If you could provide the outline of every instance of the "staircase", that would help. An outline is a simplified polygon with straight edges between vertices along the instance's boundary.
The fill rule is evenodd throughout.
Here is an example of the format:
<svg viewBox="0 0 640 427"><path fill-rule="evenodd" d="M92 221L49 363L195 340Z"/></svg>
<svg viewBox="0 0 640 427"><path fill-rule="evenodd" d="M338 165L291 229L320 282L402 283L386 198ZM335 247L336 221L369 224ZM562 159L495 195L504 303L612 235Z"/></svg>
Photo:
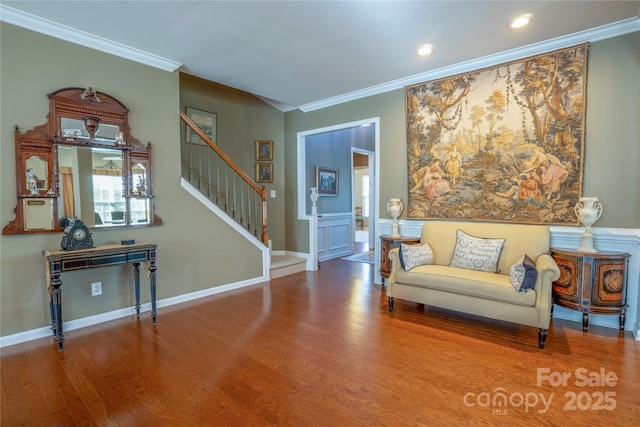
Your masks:
<svg viewBox="0 0 640 427"><path fill-rule="evenodd" d="M248 239L254 241L256 245L262 248L264 264L268 262L268 243L266 205L266 187L260 187L244 172L185 114L180 111L180 117L185 126L189 127L200 139L202 143L197 145L188 144L189 148L182 165L188 165L182 172L182 187L198 199L221 218L227 218L229 224ZM270 256L270 265L263 268L269 268L269 278L272 279L306 271L307 259L300 257L279 254Z"/></svg>

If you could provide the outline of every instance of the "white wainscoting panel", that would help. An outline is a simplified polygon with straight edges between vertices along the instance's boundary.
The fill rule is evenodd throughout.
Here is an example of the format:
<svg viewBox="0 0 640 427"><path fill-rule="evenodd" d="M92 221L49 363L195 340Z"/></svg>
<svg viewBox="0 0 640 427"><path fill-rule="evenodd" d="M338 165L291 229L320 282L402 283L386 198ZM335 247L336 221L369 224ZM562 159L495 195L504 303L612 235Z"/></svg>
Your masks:
<svg viewBox="0 0 640 427"><path fill-rule="evenodd" d="M355 232L353 228L353 215L350 211L346 213L332 214L324 214L318 217L318 260L323 261L349 255L353 253Z"/></svg>

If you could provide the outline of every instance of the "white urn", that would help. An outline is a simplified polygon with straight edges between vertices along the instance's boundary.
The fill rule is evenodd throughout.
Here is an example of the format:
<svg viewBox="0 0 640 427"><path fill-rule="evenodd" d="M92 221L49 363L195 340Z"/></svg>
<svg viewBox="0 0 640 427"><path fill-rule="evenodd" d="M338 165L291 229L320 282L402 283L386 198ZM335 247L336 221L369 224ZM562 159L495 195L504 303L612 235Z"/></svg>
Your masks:
<svg viewBox="0 0 640 427"><path fill-rule="evenodd" d="M319 196L317 187L311 187L310 190L311 192L310 197L312 204L312 215L316 215L317 213L317 204L318 198Z"/></svg>
<svg viewBox="0 0 640 427"><path fill-rule="evenodd" d="M593 244L592 226L600 217L603 211L602 205L597 197L581 197L575 207L575 212L577 217L584 227L581 244L577 251L582 252L597 252Z"/></svg>
<svg viewBox="0 0 640 427"><path fill-rule="evenodd" d="M402 201L398 198L391 198L387 205L387 210L389 214L393 219L392 226L392 231L389 237L395 237L393 238L401 237L400 232L399 234L398 218L402 212L404 207Z"/></svg>

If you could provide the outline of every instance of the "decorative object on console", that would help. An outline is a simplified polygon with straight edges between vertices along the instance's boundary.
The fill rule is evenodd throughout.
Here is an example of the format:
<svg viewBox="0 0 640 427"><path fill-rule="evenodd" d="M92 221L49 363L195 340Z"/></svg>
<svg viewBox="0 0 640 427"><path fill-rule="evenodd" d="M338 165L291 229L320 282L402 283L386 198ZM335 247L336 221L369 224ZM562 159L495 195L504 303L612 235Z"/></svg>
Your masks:
<svg viewBox="0 0 640 427"><path fill-rule="evenodd" d="M61 243L61 248L64 250L73 250L88 249L93 247L93 243L92 234L86 226L81 220L76 218L76 219L70 221L69 225L65 228Z"/></svg>
<svg viewBox="0 0 640 427"><path fill-rule="evenodd" d="M593 253L598 252L593 245L593 236L591 227L600 217L603 211L602 205L597 197L581 197L575 207L575 212L577 217L584 227L581 244L577 251L582 252Z"/></svg>
<svg viewBox="0 0 640 427"><path fill-rule="evenodd" d="M391 237L400 237L398 222L398 218L402 212L404 208L402 201L398 198L391 198L387 205L387 210L389 214L393 218Z"/></svg>

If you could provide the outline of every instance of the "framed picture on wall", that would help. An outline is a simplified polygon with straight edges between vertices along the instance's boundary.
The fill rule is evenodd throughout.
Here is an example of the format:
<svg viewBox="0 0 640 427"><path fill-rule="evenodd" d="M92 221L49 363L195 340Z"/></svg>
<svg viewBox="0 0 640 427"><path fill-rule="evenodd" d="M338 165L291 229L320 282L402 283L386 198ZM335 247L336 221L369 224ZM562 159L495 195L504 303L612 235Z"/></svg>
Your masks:
<svg viewBox="0 0 640 427"><path fill-rule="evenodd" d="M338 170L324 167L316 166L316 186L318 190L318 194L322 196L338 196Z"/></svg>
<svg viewBox="0 0 640 427"><path fill-rule="evenodd" d="M273 163L256 162L256 182L261 183L269 183L273 182Z"/></svg>
<svg viewBox="0 0 640 427"><path fill-rule="evenodd" d="M186 115L216 144L217 122L217 114L200 110L190 107L186 107ZM186 126L186 135L185 140L187 143L198 144L206 144L189 126Z"/></svg>
<svg viewBox="0 0 640 427"><path fill-rule="evenodd" d="M260 140L256 142L256 160L261 161L269 161L273 160L273 141Z"/></svg>

